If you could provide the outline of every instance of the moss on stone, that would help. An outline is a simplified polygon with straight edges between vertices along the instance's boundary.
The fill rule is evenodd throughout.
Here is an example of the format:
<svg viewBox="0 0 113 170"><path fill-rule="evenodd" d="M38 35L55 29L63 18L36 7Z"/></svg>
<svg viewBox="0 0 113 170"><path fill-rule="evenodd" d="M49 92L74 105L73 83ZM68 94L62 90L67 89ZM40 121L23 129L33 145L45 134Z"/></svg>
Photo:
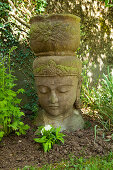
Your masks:
<svg viewBox="0 0 113 170"><path fill-rule="evenodd" d="M34 70L34 74L36 74L40 76L41 75L47 75L49 76L54 75L52 76L57 75L62 75L60 76L65 75L63 76L68 75L78 75L78 77L80 73L78 67L73 67L64 65L56 64L57 63L53 60L49 60L47 64L44 65L44 64L40 66L40 63L38 66L38 62L36 65L37 65L37 69L36 66L35 66Z"/></svg>
<svg viewBox="0 0 113 170"><path fill-rule="evenodd" d="M39 38L37 39L44 38L42 39L46 41L50 38L52 38L53 40L54 36L56 41L62 37L64 40L67 37L71 39L73 39L75 35L79 34L79 29L78 31L75 27L74 28L72 24L66 23L62 23L59 21L58 21L53 23L49 22L46 22L42 23L44 22L35 23L31 25L30 33L31 39L34 39ZM60 34L60 37L59 36Z"/></svg>

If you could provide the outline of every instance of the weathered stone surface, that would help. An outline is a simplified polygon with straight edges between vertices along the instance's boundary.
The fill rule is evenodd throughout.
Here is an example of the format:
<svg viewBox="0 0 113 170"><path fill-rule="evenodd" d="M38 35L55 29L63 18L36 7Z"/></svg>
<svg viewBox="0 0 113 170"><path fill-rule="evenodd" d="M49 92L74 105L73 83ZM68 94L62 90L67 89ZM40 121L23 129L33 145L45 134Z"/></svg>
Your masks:
<svg viewBox="0 0 113 170"><path fill-rule="evenodd" d="M36 56L47 55L64 55L64 56L68 54L69 55L74 55L75 50L78 48L80 41L80 18L74 15L68 14L61 15L59 14L54 14L56 15L42 16L36 16L32 18L31 17L30 24L31 22L30 39L30 44L32 49L35 53Z"/></svg>
<svg viewBox="0 0 113 170"><path fill-rule="evenodd" d="M54 127L58 127L61 126L61 131L66 130L70 131L74 131L80 129L82 129L84 126L84 121L81 115L78 110L74 109L73 109L71 114L70 114L67 116L62 115L58 116L53 116L53 117L48 114L43 110L40 111L38 116L35 121L35 125L39 126L44 125L50 124L54 126Z"/></svg>
<svg viewBox="0 0 113 170"><path fill-rule="evenodd" d="M81 75L82 67L81 63L79 59L74 57L75 56L50 56L46 57L36 58L33 64L33 68L34 72L36 86L40 104L44 110L39 112L38 116L35 122L36 125L41 126L39 125L44 125L51 124L56 127L61 125L61 130L67 130L71 131L83 128L84 124L82 117L77 109L78 109L79 105L80 94L81 80Z"/></svg>
<svg viewBox="0 0 113 170"><path fill-rule="evenodd" d="M72 131L83 128L84 122L80 113L78 109L79 107L80 92L81 84L81 78L82 64L80 60L74 56L74 50L78 47L80 39L79 28L79 23L80 19L78 17L71 15L52 15L48 17L36 17L32 18L31 23L31 47L38 57L34 60L33 67L34 74L36 86L40 104L44 110L39 111L38 118L34 121L37 126L50 124L56 127L61 126L61 130L67 130ZM46 34L50 36L46 37ZM70 53L72 55L67 55ZM50 31L50 34L47 33Z"/></svg>

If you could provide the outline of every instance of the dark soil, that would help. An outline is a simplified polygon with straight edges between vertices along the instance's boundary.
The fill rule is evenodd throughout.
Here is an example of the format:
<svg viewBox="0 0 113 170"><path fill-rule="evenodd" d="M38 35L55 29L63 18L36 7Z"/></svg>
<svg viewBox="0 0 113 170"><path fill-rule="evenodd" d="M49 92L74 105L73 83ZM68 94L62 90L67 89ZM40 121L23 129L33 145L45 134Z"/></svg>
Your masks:
<svg viewBox="0 0 113 170"><path fill-rule="evenodd" d="M1 143L0 144L0 170L13 170L18 168L22 168L27 165L31 165L33 166L40 167L44 164L49 163L54 163L59 162L63 160L69 159L69 155L73 154L78 157L85 157L87 158L92 156L101 155L105 155L109 153L109 152L113 150L112 140L108 141L104 141L102 137L103 132L100 131L96 137L97 137L96 142L94 142L94 128L95 122L87 117L88 124L86 125L90 125L92 126L86 128L86 129L75 131L77 132L70 133L66 131L63 133L67 135L64 137L65 143L60 145L55 144L52 150L51 149L48 153L44 153L42 148L39 144L34 142L33 139L35 137L34 132L34 128L32 124L31 123L30 119L26 118L25 122L27 122L31 127L29 131L28 131L26 135L18 136L14 135L16 134L11 134L10 136L4 137ZM107 134L108 136L109 138L109 134Z"/></svg>

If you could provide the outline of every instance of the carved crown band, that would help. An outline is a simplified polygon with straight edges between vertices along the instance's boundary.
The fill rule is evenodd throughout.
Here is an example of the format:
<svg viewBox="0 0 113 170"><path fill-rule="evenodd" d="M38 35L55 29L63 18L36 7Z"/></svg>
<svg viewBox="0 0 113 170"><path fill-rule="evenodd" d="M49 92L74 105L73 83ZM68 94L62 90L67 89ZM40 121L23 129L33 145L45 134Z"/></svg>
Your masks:
<svg viewBox="0 0 113 170"><path fill-rule="evenodd" d="M45 76L78 76L79 78L80 74L78 70L76 70L78 69L73 67L61 65L57 64L56 63L54 60L49 60L47 64L45 64L38 66L33 69L34 73L35 78L36 77Z"/></svg>

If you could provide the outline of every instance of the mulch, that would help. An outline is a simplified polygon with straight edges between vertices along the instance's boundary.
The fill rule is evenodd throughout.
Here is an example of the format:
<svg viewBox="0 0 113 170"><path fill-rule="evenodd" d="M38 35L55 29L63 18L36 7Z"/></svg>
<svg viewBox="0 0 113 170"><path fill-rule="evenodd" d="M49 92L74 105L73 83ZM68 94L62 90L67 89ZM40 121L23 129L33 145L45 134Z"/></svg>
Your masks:
<svg viewBox="0 0 113 170"><path fill-rule="evenodd" d="M25 120L31 127L28 131L26 135L16 136L15 134L11 134L8 136L4 137L0 144L0 170L15 170L18 168L22 168L27 165L39 167L41 167L45 164L49 163L55 163L63 161L68 160L71 155L74 155L78 157L78 158L82 156L82 157L87 158L94 156L101 155L105 155L112 151L113 153L113 143L112 138L109 142L104 140L102 137L103 132L99 132L96 137L96 141L93 140L95 139L94 132L95 121L90 119L90 118L85 117L84 119L88 121L90 126L84 129L69 133L69 132L66 131L62 132L66 135L64 138L64 144L59 145L55 144L51 150L47 153L44 153L42 148L40 144L34 142L33 138L35 138L34 131L35 128L31 122L27 115L25 119ZM109 138L109 134L107 134L108 136Z"/></svg>

